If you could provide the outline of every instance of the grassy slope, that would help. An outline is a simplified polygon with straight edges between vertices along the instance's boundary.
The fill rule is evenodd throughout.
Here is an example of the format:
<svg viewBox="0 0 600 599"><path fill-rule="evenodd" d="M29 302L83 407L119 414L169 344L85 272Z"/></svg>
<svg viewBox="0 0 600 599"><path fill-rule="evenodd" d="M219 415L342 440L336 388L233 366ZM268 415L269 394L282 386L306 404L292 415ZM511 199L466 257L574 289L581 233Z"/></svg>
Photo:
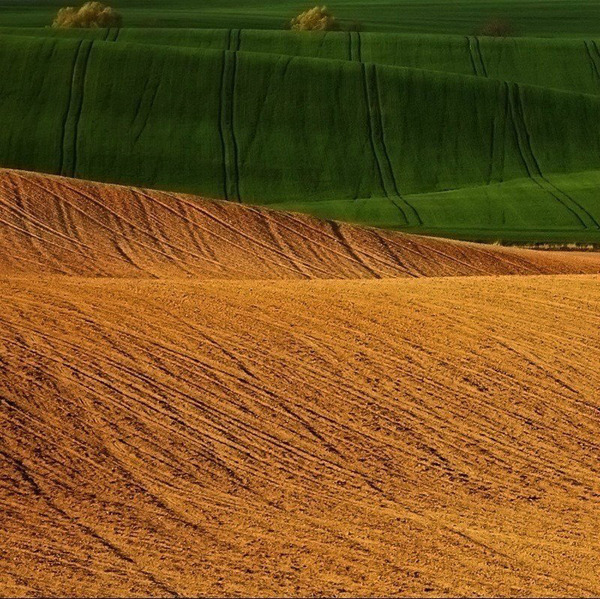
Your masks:
<svg viewBox="0 0 600 599"><path fill-rule="evenodd" d="M593 94L600 94L600 43L593 40L558 40L531 38L479 38L472 36L326 32L305 33L259 30L201 29L163 29L79 30L17 27L0 29L1 33L8 35L88 39L220 50L228 49L284 55L345 60L360 60L385 65L417 68L513 81L533 85Z"/></svg>
<svg viewBox="0 0 600 599"><path fill-rule="evenodd" d="M416 209L423 222L422 226L410 229L422 233L477 241L536 242L557 242L598 243L599 237L596 227L583 227L576 214L564 204L569 197L597 222L600 221L600 203L597 198L600 185L600 171L548 176L547 180L554 186L554 194L531 179L517 179L508 182L455 190L405 196L407 201ZM272 204L273 208L305 212L321 218L336 218L352 222L367 222L378 227L406 229L405 221L391 200L385 197L356 200L336 200L316 202L284 202Z"/></svg>
<svg viewBox="0 0 600 599"><path fill-rule="evenodd" d="M521 35L584 37L597 34L600 20L600 4L587 0L554 0L547 2L536 0L495 0L491 3L480 0L467 0L463 2L426 2L422 0L393 0L375 5L364 0L345 0L329 6L344 23L358 22L366 31L453 33L470 35L484 22L498 16L509 18ZM126 25L136 27L225 27L281 29L284 23L311 4L297 0L280 0L273 2L254 0L223 0L217 3L211 0L154 0L148 3L137 0L115 0L114 5L123 13ZM18 3L13 0L0 0L0 26L49 26L57 9L65 4L64 0L42 0Z"/></svg>
<svg viewBox="0 0 600 599"><path fill-rule="evenodd" d="M600 97L506 83L493 79L337 60L317 60L273 54L159 47L59 39L4 37L0 42L3 93L0 109L5 134L0 141L0 165L199 193L210 196L267 204L371 224L481 238L521 238L531 241L597 239L599 215L594 191L600 166ZM482 64L517 64L518 46L480 43ZM243 48L252 35L214 31L208 33L212 47ZM383 55L401 55L400 46L376 45L364 35L360 36L362 56L372 47ZM414 38L407 38L407 62L426 62L431 50L420 53ZM465 38L461 50L456 43L455 64L474 57ZM345 35L343 50L357 59L356 39ZM320 48L341 48L340 37L327 36ZM554 178L555 174L585 172L591 173ZM520 71L534 73L533 62ZM115 38L110 32L97 32L104 38Z"/></svg>

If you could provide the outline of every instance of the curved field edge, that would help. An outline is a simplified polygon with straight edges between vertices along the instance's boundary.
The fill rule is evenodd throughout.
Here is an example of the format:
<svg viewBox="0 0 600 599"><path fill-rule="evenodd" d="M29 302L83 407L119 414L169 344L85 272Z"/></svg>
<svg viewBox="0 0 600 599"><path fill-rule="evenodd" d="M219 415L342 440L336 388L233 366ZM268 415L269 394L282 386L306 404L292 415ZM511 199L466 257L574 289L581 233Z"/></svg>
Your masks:
<svg viewBox="0 0 600 599"><path fill-rule="evenodd" d="M147 29L141 28L97 29L0 28L0 35L77 39L191 48L202 50L222 50L252 52L326 59L344 60L437 71L468 75L596 95L600 94L600 41L596 39L574 40L523 38L494 38L469 35L465 36L350 32L305 32L229 29Z"/></svg>
<svg viewBox="0 0 600 599"><path fill-rule="evenodd" d="M7 595L149 596L370 595L598 596L599 546L597 530L600 471L598 461L600 373L600 304L598 276L356 281L213 282L0 277L0 420L3 438L0 454L0 521L2 528L0 591Z"/></svg>
<svg viewBox="0 0 600 599"><path fill-rule="evenodd" d="M68 275L72 276L156 278L181 277L200 279L284 279L399 278L517 274L600 273L600 255L583 256L486 247L354 226L229 202L212 201L186 195L104 184L25 172L1 170L0 175L0 274L25 276Z"/></svg>
<svg viewBox="0 0 600 599"><path fill-rule="evenodd" d="M600 171L583 172L547 176L548 185L543 186L530 179L519 179L503 183L431 193L410 195L405 198L421 217L422 225L408 227L394 202L385 197L375 197L352 200L325 200L317 202L278 202L268 206L282 210L297 210L321 218L337 218L344 221L365 224L371 226L401 230L413 233L487 242L546 243L568 243L597 244L599 240L598 231L586 229L575 217L569 206L580 206L596 221L600 220L600 204L598 192L600 188Z"/></svg>
<svg viewBox="0 0 600 599"><path fill-rule="evenodd" d="M432 223L425 207L423 216L409 198L416 194L487 185L525 177L556 200L549 217L540 213L541 222L532 222L526 211L517 218L535 231L584 231L591 239L600 233L595 209L556 188L551 179L558 173L594 170L600 165L600 97L526 86L480 78L377 65L251 53L151 47L84 40L6 38L0 42L0 70L4 75L0 117L5 133L0 143L0 164L92 179L196 193L251 203L306 202L386 197L395 208L393 226L451 230L437 215ZM183 77L180 73L199 73L198 77Z"/></svg>

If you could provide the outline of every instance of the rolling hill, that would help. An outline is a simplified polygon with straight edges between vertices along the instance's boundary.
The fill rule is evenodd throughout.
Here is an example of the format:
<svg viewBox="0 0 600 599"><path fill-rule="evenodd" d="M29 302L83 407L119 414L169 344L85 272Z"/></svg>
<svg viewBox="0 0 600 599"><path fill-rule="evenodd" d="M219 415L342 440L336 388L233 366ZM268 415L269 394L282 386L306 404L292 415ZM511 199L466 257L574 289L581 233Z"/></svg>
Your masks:
<svg viewBox="0 0 600 599"><path fill-rule="evenodd" d="M0 174L0 530L0 593L13 596L382 595L597 596L600 551L596 527L599 497L600 293L600 255L488 247L318 221L306 216L175 194L4 170Z"/></svg>
<svg viewBox="0 0 600 599"><path fill-rule="evenodd" d="M600 274L600 256L596 253L564 252L539 252L514 248L494 247L364 228L311 218L303 215L144 189L101 184L19 171L0 170L0 273L13 276L67 275L81 277L228 279L326 279L399 278L525 274Z"/></svg>
<svg viewBox="0 0 600 599"><path fill-rule="evenodd" d="M200 50L223 50L264 53L288 56L355 61L470 75L596 95L600 94L600 56L597 38L579 39L503 38L448 35L321 31L305 32L240 29L143 28L101 29L68 29L5 27L0 29L3 35L65 39L78 39L151 45L194 48Z"/></svg>
<svg viewBox="0 0 600 599"><path fill-rule="evenodd" d="M303 33L282 30L286 20L308 7L294 1L118 0L127 28L58 31L47 26L62 0L0 0L0 595L57 597L302 596L418 596L599 597L600 253L600 235L600 4L586 0L469 0L449 2L346 0L333 8L343 31ZM521 37L493 38L477 35L479 26L505 17ZM551 244L553 252L510 246Z"/></svg>
<svg viewBox="0 0 600 599"><path fill-rule="evenodd" d="M0 119L5 134L0 139L0 165L96 180L153 187L309 212L320 216L406 230L481 240L599 243L600 204L595 193L600 167L600 108L597 45L590 42L495 41L466 38L416 39L410 36L346 34L299 38L288 32L267 36L258 32L211 32L204 34L210 49L181 46L82 39L7 35L0 38L0 72L3 76ZM100 31L107 38L141 40L150 32ZM292 55L316 52L332 56L343 48L346 60ZM430 64L432 56L449 56L444 64ZM541 77L539 64L555 65ZM277 53L289 38L288 54ZM565 50L563 62L554 58Z"/></svg>

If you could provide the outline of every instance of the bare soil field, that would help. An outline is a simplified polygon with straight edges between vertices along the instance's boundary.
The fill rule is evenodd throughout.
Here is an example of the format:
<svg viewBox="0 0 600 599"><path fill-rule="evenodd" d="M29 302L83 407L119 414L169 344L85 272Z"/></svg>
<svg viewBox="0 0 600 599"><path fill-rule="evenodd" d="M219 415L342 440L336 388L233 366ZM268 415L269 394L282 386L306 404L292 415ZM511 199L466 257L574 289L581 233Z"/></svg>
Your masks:
<svg viewBox="0 0 600 599"><path fill-rule="evenodd" d="M600 268L597 254L560 253L487 247L357 228L286 214L181 196L3 171L0 180L0 594L21 596L334 595L389 596L424 595L595 596L599 595L600 543L597 536L600 508Z"/></svg>
<svg viewBox="0 0 600 599"><path fill-rule="evenodd" d="M0 168L0 273L32 275L58 274L99 277L189 277L205 279L339 279L521 274L600 273L600 254L576 252L539 252L423 237L320 220L303 215L177 194L95 183Z"/></svg>

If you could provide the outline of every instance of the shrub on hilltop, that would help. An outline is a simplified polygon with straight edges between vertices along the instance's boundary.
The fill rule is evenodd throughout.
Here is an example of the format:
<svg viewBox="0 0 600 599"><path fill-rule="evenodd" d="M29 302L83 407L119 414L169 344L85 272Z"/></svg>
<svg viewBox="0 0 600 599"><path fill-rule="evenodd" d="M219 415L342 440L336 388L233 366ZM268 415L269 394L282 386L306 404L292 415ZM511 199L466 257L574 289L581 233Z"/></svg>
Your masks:
<svg viewBox="0 0 600 599"><path fill-rule="evenodd" d="M57 15L52 24L53 28L100 28L121 27L122 23L122 18L121 14L112 8L100 2L94 1L84 3L80 8L72 7L66 7L59 10Z"/></svg>
<svg viewBox="0 0 600 599"><path fill-rule="evenodd" d="M335 30L339 28L335 18L326 6L316 6L303 12L291 20L289 24L290 29L295 30L311 30L319 31Z"/></svg>

